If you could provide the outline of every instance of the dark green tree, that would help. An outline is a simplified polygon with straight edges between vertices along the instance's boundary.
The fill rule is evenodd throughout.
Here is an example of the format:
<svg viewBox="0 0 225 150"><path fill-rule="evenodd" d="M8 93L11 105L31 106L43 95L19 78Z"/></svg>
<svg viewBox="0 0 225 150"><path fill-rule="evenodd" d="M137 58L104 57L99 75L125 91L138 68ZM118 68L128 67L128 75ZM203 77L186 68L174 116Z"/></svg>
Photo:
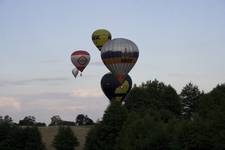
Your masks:
<svg viewBox="0 0 225 150"><path fill-rule="evenodd" d="M79 114L79 116L78 114L75 120L76 124L77 125L79 126L84 125L93 125L94 124L93 120L88 117L88 116L83 114Z"/></svg>
<svg viewBox="0 0 225 150"><path fill-rule="evenodd" d="M118 116L118 108L113 108L114 103L109 107L105 113L102 121L97 124L90 130L85 147L85 150L151 150L191 150L195 149L208 150L225 150L225 84L219 85L210 92L206 94L198 90L198 87L190 83L185 86L179 97L175 90L170 86L156 80L154 81L148 81L140 86L135 86L131 91L127 98L124 106L118 105L119 106L127 108L129 116L124 115L124 117ZM115 124L115 122L120 122L120 124Z"/></svg>
<svg viewBox="0 0 225 150"><path fill-rule="evenodd" d="M176 150L184 149L187 150L197 149L212 150L221 150L225 149L225 116L225 85L219 85L210 92L201 96L199 103L198 110L196 114L194 115L192 120L181 120L177 123L176 132L174 132L174 136L176 137L174 141L176 146Z"/></svg>
<svg viewBox="0 0 225 150"><path fill-rule="evenodd" d="M99 135L101 131L100 132L100 127L101 125L99 121L96 125L91 128L86 138L85 147L84 149L87 150L97 150L101 149L102 145L102 141L100 139Z"/></svg>
<svg viewBox="0 0 225 150"><path fill-rule="evenodd" d="M34 126L36 122L36 118L33 116L26 116L24 119L19 121L19 125L24 126Z"/></svg>
<svg viewBox="0 0 225 150"><path fill-rule="evenodd" d="M203 137L207 138L208 143L212 145L213 145L213 149L225 149L225 100L225 84L221 84L223 85L219 85L215 88L209 93L202 97L200 101L199 116L201 125L200 128L201 132L200 136Z"/></svg>
<svg viewBox="0 0 225 150"><path fill-rule="evenodd" d="M5 117L1 116L0 117L0 124L4 123L9 124L13 124L13 122L12 118L8 115L4 116Z"/></svg>
<svg viewBox="0 0 225 150"><path fill-rule="evenodd" d="M11 129L11 125L10 124L5 122L1 122L0 125L0 142L1 142L6 139L6 138L8 134Z"/></svg>
<svg viewBox="0 0 225 150"><path fill-rule="evenodd" d="M41 136L37 128L23 128L16 126L13 125L9 126L10 131L9 129L7 133L7 134L3 140L1 141L0 142L0 149L5 150L40 150L44 150L45 148L44 144L42 143Z"/></svg>
<svg viewBox="0 0 225 150"><path fill-rule="evenodd" d="M198 112L199 101L202 94L199 90L198 87L198 86L191 84L193 83L188 83L182 90L180 94L182 107L182 116L186 119L191 119L193 116L193 112L194 114L197 110Z"/></svg>
<svg viewBox="0 0 225 150"><path fill-rule="evenodd" d="M74 134L70 127L66 127L60 126L58 130L58 132L54 139L52 145L53 143L53 145L56 149L57 150L75 150L75 147L79 145L79 143L76 136Z"/></svg>
<svg viewBox="0 0 225 150"><path fill-rule="evenodd" d="M151 115L147 114L144 116L139 116L139 115L135 113L131 113L128 118L123 127L117 140L116 150L121 150L169 150L170 148L170 137L171 135L167 133L167 124L161 120L156 118L156 116L149 116Z"/></svg>
<svg viewBox="0 0 225 150"><path fill-rule="evenodd" d="M114 150L114 147L116 143L116 138L117 138L125 120L126 120L127 115L127 111L125 107L120 104L122 103L115 101L111 103L111 104L107 109L103 117L103 120L93 128L91 130L87 138L86 144L85 146L85 150Z"/></svg>
<svg viewBox="0 0 225 150"><path fill-rule="evenodd" d="M61 118L59 115L53 115L55 116L51 117L51 124L50 122L49 126L56 126L61 124L63 120Z"/></svg>
<svg viewBox="0 0 225 150"><path fill-rule="evenodd" d="M41 134L40 133L37 127L27 127L29 128L24 128L23 130L24 134L26 137L25 147L24 150L43 150L45 149L45 145L42 142Z"/></svg>
<svg viewBox="0 0 225 150"><path fill-rule="evenodd" d="M162 113L166 111L171 113L176 116L180 116L181 112L181 104L180 99L176 92L170 85L166 85L163 83L156 80L153 81L147 81L146 83L142 83L142 85L138 87L133 88L127 98L125 105L128 109L130 111L134 111L139 113L142 112L146 113L145 112L150 109L153 110L162 110Z"/></svg>
<svg viewBox="0 0 225 150"><path fill-rule="evenodd" d="M4 140L2 141L0 141L0 149L5 150L23 150L25 146L26 138L26 136L24 134L23 129L16 126L10 126L10 129L7 134Z"/></svg>

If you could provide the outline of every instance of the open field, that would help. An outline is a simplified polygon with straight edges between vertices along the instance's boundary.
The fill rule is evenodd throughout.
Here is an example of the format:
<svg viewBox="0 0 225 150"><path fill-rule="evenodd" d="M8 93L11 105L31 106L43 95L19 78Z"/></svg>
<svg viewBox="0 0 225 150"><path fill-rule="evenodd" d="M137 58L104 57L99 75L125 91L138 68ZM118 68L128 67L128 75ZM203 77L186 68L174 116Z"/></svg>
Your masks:
<svg viewBox="0 0 225 150"><path fill-rule="evenodd" d="M52 146L51 144L53 140L55 135L57 134L58 129L59 128L54 126L52 127L40 127L39 129L42 136L42 139L45 145L47 150L55 150ZM78 139L78 140L80 144L77 148L77 150L82 150L84 147L85 139L88 132L91 126L77 126L75 127L71 127L71 128Z"/></svg>

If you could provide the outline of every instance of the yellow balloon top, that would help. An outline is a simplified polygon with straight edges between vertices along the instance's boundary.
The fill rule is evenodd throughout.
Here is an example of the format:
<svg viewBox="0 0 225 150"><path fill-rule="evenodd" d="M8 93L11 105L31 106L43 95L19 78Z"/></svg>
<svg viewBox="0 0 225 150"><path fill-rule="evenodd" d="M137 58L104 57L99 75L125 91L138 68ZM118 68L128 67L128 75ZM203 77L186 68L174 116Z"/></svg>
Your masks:
<svg viewBox="0 0 225 150"><path fill-rule="evenodd" d="M102 47L109 39L110 41L112 37L110 32L108 30L104 29L99 29L95 31L94 31L92 35L92 40L96 47L97 47L100 51Z"/></svg>

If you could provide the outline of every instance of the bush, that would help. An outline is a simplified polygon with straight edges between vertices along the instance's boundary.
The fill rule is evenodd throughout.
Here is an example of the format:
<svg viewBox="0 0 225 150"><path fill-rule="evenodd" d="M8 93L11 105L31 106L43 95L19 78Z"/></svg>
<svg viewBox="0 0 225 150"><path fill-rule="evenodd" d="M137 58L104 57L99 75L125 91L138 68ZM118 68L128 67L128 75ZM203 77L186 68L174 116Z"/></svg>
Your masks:
<svg viewBox="0 0 225 150"><path fill-rule="evenodd" d="M117 138L125 120L126 120L127 114L127 109L123 106L121 106L121 103L116 101L115 101L111 103L111 104L105 112L104 116L103 117L103 121L99 124L95 124L97 125L93 128L92 128L87 137L87 140L85 146L85 150L113 150L116 143L116 138Z"/></svg>
<svg viewBox="0 0 225 150"><path fill-rule="evenodd" d="M23 128L16 126L8 124L1 124L0 127L0 131L4 130L8 132L2 132L1 136L0 145L0 149L3 150L44 150L45 148L45 147L41 140L41 136L37 128L36 127L28 128Z"/></svg>
<svg viewBox="0 0 225 150"><path fill-rule="evenodd" d="M79 144L79 143L76 137L73 133L70 127L61 127L63 126L59 127L58 132L53 141L53 145L56 149L57 150L75 150L75 146L78 146Z"/></svg>
<svg viewBox="0 0 225 150"><path fill-rule="evenodd" d="M170 148L170 135L167 130L167 128L168 124L160 120L156 120L155 115L154 117L147 114L144 116L140 116L134 113L133 113L131 114L130 114L127 120L124 124L123 128L120 133L118 140L117 138L117 142L116 149L119 150L169 150Z"/></svg>

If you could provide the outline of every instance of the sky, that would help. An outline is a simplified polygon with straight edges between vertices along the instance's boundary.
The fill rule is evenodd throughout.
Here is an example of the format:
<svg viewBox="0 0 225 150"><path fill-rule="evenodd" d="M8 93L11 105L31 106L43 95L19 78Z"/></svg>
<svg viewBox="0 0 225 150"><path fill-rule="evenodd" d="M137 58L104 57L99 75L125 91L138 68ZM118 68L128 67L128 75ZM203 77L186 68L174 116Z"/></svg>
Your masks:
<svg viewBox="0 0 225 150"><path fill-rule="evenodd" d="M9 115L14 119L15 123L29 115L35 116L37 121L49 123L50 119L53 115L59 115L64 120L74 121L77 115L81 113L86 114L95 121L102 118L103 113L109 104L109 101L101 90L100 82L103 75L109 71L103 64L98 50L92 42L91 37L92 33L97 29L104 28L110 31L113 38L126 38L131 40L136 43L139 49L139 58L136 64L129 74L135 84L139 85L143 82L156 79L160 81L173 86L179 93L186 84L191 82L197 85L199 89L208 92L217 85L225 82L225 0L122 0L112 0L108 1L98 0L40 0L36 1L32 0L0 0L0 116ZM91 56L91 61L84 71L82 77L74 78L71 72L74 67L70 60L70 56L73 51L81 49L88 51Z"/></svg>

